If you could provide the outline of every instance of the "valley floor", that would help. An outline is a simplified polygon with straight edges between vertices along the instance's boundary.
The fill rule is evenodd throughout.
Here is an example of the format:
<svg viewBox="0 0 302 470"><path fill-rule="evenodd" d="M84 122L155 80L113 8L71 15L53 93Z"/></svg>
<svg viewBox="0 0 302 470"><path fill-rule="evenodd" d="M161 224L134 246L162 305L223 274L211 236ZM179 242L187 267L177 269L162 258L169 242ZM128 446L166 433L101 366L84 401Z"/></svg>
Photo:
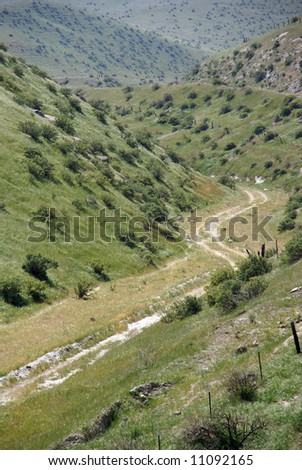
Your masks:
<svg viewBox="0 0 302 470"><path fill-rule="evenodd" d="M248 221L252 207L257 207L261 216L278 212L283 195L251 188L241 190L241 196L236 203L213 208L208 216L220 218L206 230L203 224L199 228L197 241L188 236L188 249L185 257L170 262L154 271L102 285L92 291L89 300L85 301L70 297L47 307L28 318L22 318L11 324L1 325L1 356L2 377L0 381L0 408L6 416L0 419L0 430L4 429L7 419L18 428L18 432L1 433L0 444L3 448L41 448L48 447L83 422L83 412L69 414L80 402L80 395L73 404L63 404L54 400L61 394L73 394L75 383L83 391L83 407L87 406L87 417L95 413L96 383L89 391L85 384L89 377L97 371L103 378L105 387L107 373L120 374L112 365L112 359L106 358L111 352L119 357L118 348L133 342L135 337L143 335L148 344L140 352L133 370L126 373L124 378L118 376L110 379L128 383L129 377L148 366L154 352L152 342L148 343L148 328L152 329L159 321L165 309L176 299L189 294L199 296L203 294L210 274L218 267L229 265L234 267L237 261L246 255L246 249L257 251L262 244L259 240L236 243L230 240L222 242L212 240L222 227L228 226L228 221L236 216L245 216ZM209 345L202 362L205 371L228 350L234 347L233 341L229 342L230 319L221 319L215 317L209 318L200 341ZM42 417L49 395L57 413L65 413L66 421L58 430L58 417L52 422L54 409L49 417ZM109 404L109 389L98 401L97 409ZM236 320L234 328L240 329L247 319L245 314ZM261 336L257 327L249 340ZM242 235L244 227L239 224L237 236ZM195 383L190 384L193 401ZM40 431L38 441L33 437ZM33 421L38 430L33 432ZM274 224L271 228L274 236Z"/></svg>

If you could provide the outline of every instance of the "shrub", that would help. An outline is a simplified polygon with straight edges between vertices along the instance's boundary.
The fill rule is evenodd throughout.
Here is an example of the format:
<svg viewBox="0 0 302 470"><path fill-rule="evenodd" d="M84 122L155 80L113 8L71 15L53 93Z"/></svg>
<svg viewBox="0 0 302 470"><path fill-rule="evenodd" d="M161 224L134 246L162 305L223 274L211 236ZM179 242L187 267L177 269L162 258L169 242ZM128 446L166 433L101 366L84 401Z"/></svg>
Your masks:
<svg viewBox="0 0 302 470"><path fill-rule="evenodd" d="M49 141L54 141L56 140L58 136L58 132L57 131L53 126L46 124L44 126L43 124L41 131L42 137L43 137Z"/></svg>
<svg viewBox="0 0 302 470"><path fill-rule="evenodd" d="M234 99L235 95L235 92L232 90L228 90L225 92L226 100L226 101L230 101Z"/></svg>
<svg viewBox="0 0 302 470"><path fill-rule="evenodd" d="M257 71L254 74L254 79L256 83L258 83L262 81L266 78L266 70L261 69Z"/></svg>
<svg viewBox="0 0 302 470"><path fill-rule="evenodd" d="M30 148L25 151L25 156L28 160L28 170L33 176L39 180L51 180L55 177L53 175L54 169L54 165L50 163L46 157L44 157L41 151L33 148Z"/></svg>
<svg viewBox="0 0 302 470"><path fill-rule="evenodd" d="M230 188L231 189L235 190L236 189L236 185L234 181L227 176L223 176L218 179L218 181L219 183Z"/></svg>
<svg viewBox="0 0 302 470"><path fill-rule="evenodd" d="M5 51L3 52L7 52L8 50L8 48L6 44L2 42L0 44L0 50Z"/></svg>
<svg viewBox="0 0 302 470"><path fill-rule="evenodd" d="M236 450L243 449L246 443L251 436L257 436L260 432L266 428L266 424L260 418L256 418L251 422L245 417L229 412L222 414L217 414L201 421L196 419L185 429L184 436L184 442L189 449L222 450Z"/></svg>
<svg viewBox="0 0 302 470"><path fill-rule="evenodd" d="M78 161L79 160L73 157L71 157L67 159L67 160L64 164L66 168L67 168L71 171L75 173L76 173L80 172L82 168Z"/></svg>
<svg viewBox="0 0 302 470"><path fill-rule="evenodd" d="M224 149L225 151L229 151L235 148L236 148L236 144L233 142L229 142L231 143L227 143Z"/></svg>
<svg viewBox="0 0 302 470"><path fill-rule="evenodd" d="M106 272L106 269L103 263L98 260L94 260L90 265L94 273L97 277L105 282L107 282L111 280Z"/></svg>
<svg viewBox="0 0 302 470"><path fill-rule="evenodd" d="M253 132L254 135L259 135L265 132L266 131L266 127L264 125L260 124L258 124L255 128Z"/></svg>
<svg viewBox="0 0 302 470"><path fill-rule="evenodd" d="M278 226L278 232L281 233L285 231L293 230L295 227L295 223L293 219L288 217L287 217L280 222Z"/></svg>
<svg viewBox="0 0 302 470"><path fill-rule="evenodd" d="M258 276L259 277L252 278L243 286L241 291L241 295L244 300L249 300L262 294L268 286L268 284L266 280L262 277Z"/></svg>
<svg viewBox="0 0 302 470"><path fill-rule="evenodd" d="M227 280L234 279L236 275L235 271L231 268L221 268L223 269L219 269L214 272L211 277L211 284L212 286L216 286L222 283Z"/></svg>
<svg viewBox="0 0 302 470"><path fill-rule="evenodd" d="M45 257L40 254L34 255L36 254L28 254L26 257L26 262L23 264L22 269L27 272L41 281L48 281L47 270L51 268L57 269L59 267L57 262Z"/></svg>
<svg viewBox="0 0 302 470"><path fill-rule="evenodd" d="M4 282L1 287L1 294L5 302L17 307L25 306L27 302L24 296L23 289L22 281L18 278L12 278L5 281Z"/></svg>
<svg viewBox="0 0 302 470"><path fill-rule="evenodd" d="M259 386L258 383L258 378L256 374L242 371L233 371L230 375L227 380L226 385L228 391L232 397L242 399L242 400L251 402L256 400L257 394L257 390Z"/></svg>
<svg viewBox="0 0 302 470"><path fill-rule="evenodd" d="M238 277L245 282L249 281L253 277L264 275L272 270L272 265L270 261L263 257L260 257L253 255L248 258L240 262L238 266Z"/></svg>
<svg viewBox="0 0 302 470"><path fill-rule="evenodd" d="M278 136L278 134L274 132L270 131L271 132L267 132L264 138L264 142L268 142L273 140L277 138Z"/></svg>
<svg viewBox="0 0 302 470"><path fill-rule="evenodd" d="M56 120L55 122L56 126L63 130L65 132L70 135L74 135L75 133L75 129L74 129L72 121L67 117L63 115L60 115Z"/></svg>
<svg viewBox="0 0 302 470"><path fill-rule="evenodd" d="M182 301L176 302L162 318L162 321L166 323L170 323L176 320L181 320L190 316L195 315L202 310L202 302L201 298L198 298L194 296L188 296Z"/></svg>
<svg viewBox="0 0 302 470"><path fill-rule="evenodd" d="M126 228L122 228L119 234L117 234L117 239L121 242L123 243L130 248L133 249L136 247L137 240L136 237L135 232L131 230Z"/></svg>
<svg viewBox="0 0 302 470"><path fill-rule="evenodd" d="M74 97L70 97L69 100L70 105L73 109L79 113L83 113L80 100L78 98Z"/></svg>
<svg viewBox="0 0 302 470"><path fill-rule="evenodd" d="M188 98L189 99L196 99L198 96L197 92L193 91L189 93Z"/></svg>
<svg viewBox="0 0 302 470"><path fill-rule="evenodd" d="M30 65L30 67L33 73L44 79L50 79L50 78L46 72L38 67L39 66L34 65Z"/></svg>
<svg viewBox="0 0 302 470"><path fill-rule="evenodd" d="M224 115L232 111L232 109L230 105L226 105L222 106L219 112L220 115Z"/></svg>
<svg viewBox="0 0 302 470"><path fill-rule="evenodd" d="M291 264L296 262L300 260L302 257L302 235L301 232L298 236L286 243L285 248L285 258L287 262Z"/></svg>
<svg viewBox="0 0 302 470"><path fill-rule="evenodd" d="M75 292L76 296L80 299L86 299L88 295L89 291L91 287L91 282L90 282L87 280L83 279L78 282L75 288Z"/></svg>
<svg viewBox="0 0 302 470"><path fill-rule="evenodd" d="M148 150L152 150L153 146L152 139L151 141L152 135L152 134L146 130L141 130L140 132L136 134L136 138L138 142Z"/></svg>
<svg viewBox="0 0 302 470"><path fill-rule="evenodd" d="M295 135L295 139L297 139L302 138L302 129L300 130L298 130Z"/></svg>
<svg viewBox="0 0 302 470"><path fill-rule="evenodd" d="M114 209L115 207L115 201L113 197L109 194L105 194L102 199L105 205L108 209Z"/></svg>
<svg viewBox="0 0 302 470"><path fill-rule="evenodd" d="M20 78L22 78L24 75L24 68L22 66L18 65L16 65L13 70L13 71L15 74L16 75Z"/></svg>
<svg viewBox="0 0 302 470"><path fill-rule="evenodd" d="M26 287L26 291L29 297L35 302L40 303L44 302L47 298L46 290L47 286L45 282L34 279L31 279L27 282Z"/></svg>
<svg viewBox="0 0 302 470"><path fill-rule="evenodd" d="M42 133L40 126L34 121L25 121L21 123L20 123L19 127L22 132L30 136L33 140L38 141Z"/></svg>
<svg viewBox="0 0 302 470"><path fill-rule="evenodd" d="M273 162L271 161L266 161L264 164L264 168L267 169L271 168L273 166Z"/></svg>

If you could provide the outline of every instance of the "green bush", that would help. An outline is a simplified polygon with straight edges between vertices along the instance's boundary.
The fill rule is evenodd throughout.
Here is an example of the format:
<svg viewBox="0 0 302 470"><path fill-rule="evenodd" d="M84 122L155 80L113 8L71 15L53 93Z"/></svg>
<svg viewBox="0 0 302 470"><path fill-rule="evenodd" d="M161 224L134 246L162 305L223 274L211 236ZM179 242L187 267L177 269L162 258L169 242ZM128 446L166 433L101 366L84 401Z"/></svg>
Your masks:
<svg viewBox="0 0 302 470"><path fill-rule="evenodd" d="M86 299L91 288L91 282L85 279L79 280L75 288L75 292L76 296L80 299Z"/></svg>
<svg viewBox="0 0 302 470"><path fill-rule="evenodd" d="M248 258L240 262L238 266L238 276L242 281L247 282L253 277L264 275L272 270L272 265L270 261L263 257L259 257L255 255L253 255Z"/></svg>
<svg viewBox="0 0 302 470"><path fill-rule="evenodd" d="M229 142L231 143L227 143L224 149L225 151L229 151L235 148L236 148L236 144L233 142Z"/></svg>
<svg viewBox="0 0 302 470"><path fill-rule="evenodd" d="M38 141L42 134L42 131L40 126L34 121L28 121L30 120L20 123L19 127L21 131L31 137L33 140Z"/></svg>
<svg viewBox="0 0 302 470"><path fill-rule="evenodd" d="M45 257L40 254L34 255L36 254L29 254L26 256L26 260L22 267L22 269L28 273L41 281L50 281L47 274L47 270L51 268L58 269L58 264L57 262Z"/></svg>
<svg viewBox="0 0 302 470"><path fill-rule="evenodd" d="M26 290L27 294L33 301L37 303L41 303L45 301L47 298L46 290L47 286L45 282L34 279L30 279L26 284Z"/></svg>
<svg viewBox="0 0 302 470"><path fill-rule="evenodd" d="M235 181L234 181L227 176L223 176L218 179L218 183L219 183L230 188L231 189L235 190L236 188L236 186Z"/></svg>
<svg viewBox="0 0 302 470"><path fill-rule="evenodd" d="M294 229L295 227L295 221L291 218L287 217L280 222L278 226L278 232L281 233L285 231L289 231Z"/></svg>
<svg viewBox="0 0 302 470"><path fill-rule="evenodd" d="M18 278L12 278L3 282L1 286L1 293L2 297L5 302L17 307L22 307L26 305L27 301L24 295L23 286L22 281Z"/></svg>
<svg viewBox="0 0 302 470"><path fill-rule="evenodd" d="M223 105L220 110L219 113L220 115L224 115L232 111L232 109L230 105Z"/></svg>
<svg viewBox="0 0 302 470"><path fill-rule="evenodd" d="M300 130L298 130L295 135L295 139L299 139L302 138L302 129Z"/></svg>
<svg viewBox="0 0 302 470"><path fill-rule="evenodd" d="M285 258L286 261L291 264L296 262L302 259L302 234L300 233L293 239L286 243L284 252Z"/></svg>
<svg viewBox="0 0 302 470"><path fill-rule="evenodd" d="M262 294L268 286L268 282L262 277L261 276L257 276L257 277L252 278L245 284L244 285L241 290L241 295L244 301L245 300L249 300Z"/></svg>
<svg viewBox="0 0 302 470"><path fill-rule="evenodd" d="M55 122L56 126L63 130L65 132L70 135L75 135L75 129L74 129L72 121L67 117L63 115L60 115L56 120Z"/></svg>
<svg viewBox="0 0 302 470"><path fill-rule="evenodd" d="M48 124L46 124L42 126L41 131L42 137L43 137L49 141L53 142L57 139L58 135L58 133L56 129L52 126Z"/></svg>
<svg viewBox="0 0 302 470"><path fill-rule="evenodd" d="M25 156L28 160L28 169L31 174L36 178L40 180L54 180L54 165L48 161L48 158L44 157L41 151L34 148L30 148L25 151Z"/></svg>
<svg viewBox="0 0 302 470"><path fill-rule="evenodd" d="M94 260L90 265L92 269L94 274L98 277L98 279L102 280L105 282L111 281L110 280L110 278L106 272L106 269L103 263L98 260Z"/></svg>
<svg viewBox="0 0 302 470"><path fill-rule="evenodd" d="M257 396L257 390L259 386L258 383L258 378L256 374L242 371L233 371L229 376L227 380L226 385L228 391L232 397L242 399L242 400L252 402L256 400Z"/></svg>
<svg viewBox="0 0 302 470"><path fill-rule="evenodd" d="M174 303L167 313L163 316L161 320L165 323L170 323L176 320L182 320L190 316L195 315L202 310L202 299L194 296L187 296L184 300Z"/></svg>
<svg viewBox="0 0 302 470"><path fill-rule="evenodd" d="M279 135L275 132L270 131L266 133L264 138L264 142L268 142L273 140L277 138L278 136Z"/></svg>
<svg viewBox="0 0 302 470"><path fill-rule="evenodd" d="M235 271L231 268L221 268L223 269L219 269L214 272L211 277L211 286L217 286L227 280L234 279L236 275Z"/></svg>
<svg viewBox="0 0 302 470"><path fill-rule="evenodd" d="M17 65L13 68L13 72L16 73L14 74L20 78L22 78L24 75L24 69L21 65Z"/></svg>
<svg viewBox="0 0 302 470"><path fill-rule="evenodd" d="M77 112L82 114L83 113L80 100L78 98L74 97L70 97L69 99L69 103L72 108Z"/></svg>

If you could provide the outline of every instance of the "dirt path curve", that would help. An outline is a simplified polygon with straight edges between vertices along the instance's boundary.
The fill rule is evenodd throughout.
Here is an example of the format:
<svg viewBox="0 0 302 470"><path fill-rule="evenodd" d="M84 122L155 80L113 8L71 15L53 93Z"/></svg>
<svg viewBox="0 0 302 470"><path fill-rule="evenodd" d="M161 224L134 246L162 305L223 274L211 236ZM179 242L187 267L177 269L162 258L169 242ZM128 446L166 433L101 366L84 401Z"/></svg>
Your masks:
<svg viewBox="0 0 302 470"><path fill-rule="evenodd" d="M85 346L85 341L81 343L76 343L51 351L28 364L13 371L0 379L0 405L4 405L18 398L26 388L34 386L35 390L51 388L62 383L75 374L100 359L115 345L129 340L146 328L160 321L163 311L157 311L152 315L139 320L133 323L127 324L127 328L124 332L113 335L91 346ZM262 191L245 189L241 191L248 196L247 206L239 206L231 207L216 214L215 217L219 217L219 223L212 227L203 239L195 243L215 256L225 259L231 266L235 266L234 258L243 255L240 251L227 247L222 241L213 243L212 238L217 236L220 225L236 215L241 214L252 208L256 204L264 204L268 198ZM158 270L158 272L169 269L187 258L182 258L170 262ZM205 286L201 286L192 290L185 295L203 295ZM36 314L41 315L54 306L50 306L43 309ZM39 371L44 366L47 366L47 370ZM58 304L66 303L67 299ZM83 359L86 364L83 366ZM214 247L219 246L219 250Z"/></svg>
<svg viewBox="0 0 302 470"><path fill-rule="evenodd" d="M263 192L258 190L247 190L245 189L241 191L248 196L248 206L243 208L240 206L231 207L230 209L224 210L214 215L213 218L219 219L219 221L211 223L207 232L203 231L202 236L205 237L197 242L197 245L216 256L223 258L233 267L235 268L236 262L231 255L238 257L236 258L245 256L245 253L227 246L226 244L219 240L220 230L221 225L232 218L244 213L253 208L257 202L257 204L264 204L268 199L267 195Z"/></svg>

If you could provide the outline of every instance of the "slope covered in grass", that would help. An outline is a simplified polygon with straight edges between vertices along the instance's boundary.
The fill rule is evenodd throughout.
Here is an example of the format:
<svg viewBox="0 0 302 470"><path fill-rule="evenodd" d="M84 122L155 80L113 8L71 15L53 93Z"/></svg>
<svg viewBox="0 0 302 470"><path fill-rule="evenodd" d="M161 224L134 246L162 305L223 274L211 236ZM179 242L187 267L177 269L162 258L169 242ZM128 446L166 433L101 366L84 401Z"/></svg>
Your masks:
<svg viewBox="0 0 302 470"><path fill-rule="evenodd" d="M46 282L46 297L50 299L63 295L66 290L74 288L81 279L86 284L96 283L98 279L112 279L150 268L168 257L182 253L184 247L183 243L173 243L173 232L177 227L176 220L182 212L188 211L197 204L204 205L223 194L218 186L181 165L175 164L152 144L152 136L145 132L133 135L118 122L114 114L109 115L102 101L95 104L95 109L70 91L55 84L40 69L29 67L1 50L0 79L1 114L0 118L1 168L1 271L2 285L8 279L21 279L23 284L32 281L32 276L22 267L26 261L26 255L39 254L58 263L58 269L50 268L49 273L52 282L44 275L37 278ZM105 209L111 217L118 208L128 222L132 217L144 216L143 221L135 219L138 226L123 222L119 228L110 223L105 226ZM1 300L2 319L10 311L8 304ZM159 232L159 240L153 239L154 230ZM165 220L171 217L171 226L165 226ZM44 238L40 243L37 239L42 234ZM32 226L28 222L35 216ZM54 210L53 215L49 215L49 209ZM112 243L108 242L108 237L112 237ZM155 218L158 225L152 225ZM18 312L15 306L11 312ZM31 308L32 302L24 310ZM29 285L27 291L33 291Z"/></svg>
<svg viewBox="0 0 302 470"><path fill-rule="evenodd" d="M157 140L158 145L164 148L176 160L183 160L191 167L200 171L204 174L221 177L226 176L235 180L266 184L272 184L292 190L295 184L299 187L301 176L301 121L302 103L301 98L250 87L233 88L225 86L202 83L198 84L183 84L167 86L138 87L133 89L130 93L125 90L88 90L84 92L89 99L101 98L110 101L122 121L132 130L147 126L149 130Z"/></svg>

